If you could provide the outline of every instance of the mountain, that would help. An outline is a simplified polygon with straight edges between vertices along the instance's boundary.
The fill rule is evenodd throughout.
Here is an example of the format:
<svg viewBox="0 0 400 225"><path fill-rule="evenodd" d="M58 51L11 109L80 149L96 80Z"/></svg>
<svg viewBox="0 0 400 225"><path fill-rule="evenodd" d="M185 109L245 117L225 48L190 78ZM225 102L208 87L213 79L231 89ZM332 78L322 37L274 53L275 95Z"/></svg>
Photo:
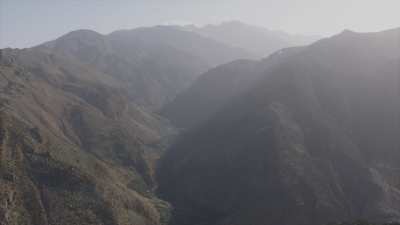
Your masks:
<svg viewBox="0 0 400 225"><path fill-rule="evenodd" d="M131 30L123 30L114 32L108 35L104 35L88 30L80 30L71 32L55 40L36 47L42 51L63 56L79 63L87 65L103 73L111 75L115 79L124 85L120 86L125 89L130 99L136 103L149 108L157 109L174 98L176 94L188 86L200 74L217 65L237 59L249 57L249 54L244 51L204 37L192 32L183 31L169 26L157 26L146 28L139 28Z"/></svg>
<svg viewBox="0 0 400 225"><path fill-rule="evenodd" d="M1 224L11 225L84 224L161 224L163 217L168 210L168 205L154 196L151 191L153 187L153 180L151 164L144 149L146 145L157 143L170 127L158 117L129 101L114 78L85 66L71 61L67 58L34 49L17 50L3 49L0 53L0 104L0 218Z"/></svg>
<svg viewBox="0 0 400 225"><path fill-rule="evenodd" d="M232 46L238 47L247 51L257 58L265 57L274 52L283 48L295 46L301 46L310 44L315 41L321 38L316 36L293 35L280 31L269 30L267 28L250 25L237 21L230 21L215 25L208 25L201 27L191 25L183 27L183 29L194 32Z"/></svg>
<svg viewBox="0 0 400 225"><path fill-rule="evenodd" d="M161 111L161 115L170 120L175 127L187 129L201 125L209 118L221 109L233 99L243 93L254 85L262 75L266 68L270 67L284 60L288 57L300 51L303 47L294 47L280 50L263 60L264 64L254 60L239 60L218 66L202 75L188 88L178 94L174 100L164 106Z"/></svg>
<svg viewBox="0 0 400 225"><path fill-rule="evenodd" d="M293 225L316 225L364 219L376 222L400 221L400 144L399 140L400 128L400 28L376 33L357 33L350 31L322 40L302 49L272 66L267 66L253 86L232 99L202 124L185 132L168 150L161 160L158 170L159 191L162 197L169 201L174 207L172 224L179 225L194 224L211 225L243 225L247 224L262 225L282 224ZM247 68L238 62L243 77L253 73L254 64ZM212 76L218 80L227 70L221 70ZM257 62L261 68L269 60ZM199 101L197 96L193 101Z"/></svg>
<svg viewBox="0 0 400 225"><path fill-rule="evenodd" d="M11 225L114 224L161 225L168 221L170 205L155 196L153 191L156 186L154 178L154 168L163 148L176 131L169 123L154 112L192 82L198 75L219 64L247 56L247 52L193 33L166 26L119 31L104 35L88 30L73 31L55 40L27 49L0 49L0 224Z"/></svg>
<svg viewBox="0 0 400 225"><path fill-rule="evenodd" d="M305 47L293 47L280 50L262 60L247 60L265 54L263 50L255 54L249 47L170 25L119 31L104 35L88 30L73 31L57 39L32 48L0 50L0 225L128 225L241 224L267 225L271 224L312 225L351 221L363 218L376 222L398 221L400 217L399 146L400 121L399 90L400 82L399 29L376 33L361 34L348 31ZM183 128L180 135L174 126Z"/></svg>

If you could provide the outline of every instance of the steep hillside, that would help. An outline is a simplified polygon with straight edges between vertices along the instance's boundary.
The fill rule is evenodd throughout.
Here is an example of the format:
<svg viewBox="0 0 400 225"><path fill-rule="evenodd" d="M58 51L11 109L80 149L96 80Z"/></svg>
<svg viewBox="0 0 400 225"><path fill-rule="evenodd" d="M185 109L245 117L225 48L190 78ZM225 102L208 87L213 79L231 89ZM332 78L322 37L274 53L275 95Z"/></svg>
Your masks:
<svg viewBox="0 0 400 225"><path fill-rule="evenodd" d="M2 225L20 225L121 224L135 224L152 225L161 224L168 211L168 205L154 197L151 191L153 184L152 171L143 148L148 144L158 143L168 126L156 116L131 103L125 95L114 78L72 61L68 58L34 49L20 50L2 49L0 53L0 144L0 220Z"/></svg>
<svg viewBox="0 0 400 225"><path fill-rule="evenodd" d="M239 60L219 66L209 71L202 75L188 88L179 94L174 100L163 107L161 114L168 119L177 127L187 129L200 125L221 109L233 99L253 86L256 81L258 81L262 74L267 68L277 64L300 51L302 47L297 47L280 50L262 61Z"/></svg>
<svg viewBox="0 0 400 225"><path fill-rule="evenodd" d="M216 25L207 25L203 27L189 26L184 27L185 30L195 32L209 38L211 38L226 44L244 49L250 53L256 58L265 57L280 49L289 47L307 45L321 38L320 37L299 35L293 35L280 31L275 31L264 28L246 24L238 21L229 21L231 22L226 22Z"/></svg>
<svg viewBox="0 0 400 225"><path fill-rule="evenodd" d="M190 32L161 26L114 32L106 36L89 30L74 31L57 39L32 48L23 50L5 49L0 50L0 142L0 225L6 225L119 224L155 225L167 223L170 206L154 196L154 167L166 140L175 133L169 123L152 112L171 100L180 91L188 86L197 76L217 64L248 56L246 52Z"/></svg>
<svg viewBox="0 0 400 225"><path fill-rule="evenodd" d="M291 225L316 225L361 219L379 222L400 221L400 215L400 164L399 143L400 125L400 28L383 32L362 34L346 31L331 38L322 40L306 48L277 64L267 68L252 88L221 109L204 124L187 132L170 148L162 160L159 169L160 193L175 206L172 224L181 225L191 224L214 225L243 225L247 224L262 225L284 224Z"/></svg>

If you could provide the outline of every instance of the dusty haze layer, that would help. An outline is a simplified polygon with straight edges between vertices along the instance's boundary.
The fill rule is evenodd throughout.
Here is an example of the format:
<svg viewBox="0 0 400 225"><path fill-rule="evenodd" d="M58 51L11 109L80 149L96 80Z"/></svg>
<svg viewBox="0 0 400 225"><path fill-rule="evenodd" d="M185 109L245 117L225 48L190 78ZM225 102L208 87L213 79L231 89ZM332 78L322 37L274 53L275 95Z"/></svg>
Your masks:
<svg viewBox="0 0 400 225"><path fill-rule="evenodd" d="M58 1L42 0L38 1L26 0L0 0L0 48L9 47L29 47L60 36L72 30L83 29L90 29L103 33L108 33L114 30L161 24L201 24L217 23L229 20L238 20L248 23L266 27L272 29L279 29L294 33L310 34L327 36L339 32L344 29L349 29L357 31L376 31L399 26L400 15L397 11L400 6L400 2L396 0L370 0L366 1L360 0L343 0L331 1L309 0L302 1L286 0L279 1L263 0L221 0L213 1L209 0L197 1L191 0L187 1L181 0L164 1L160 0L139 0L97 1L93 0L79 1Z"/></svg>

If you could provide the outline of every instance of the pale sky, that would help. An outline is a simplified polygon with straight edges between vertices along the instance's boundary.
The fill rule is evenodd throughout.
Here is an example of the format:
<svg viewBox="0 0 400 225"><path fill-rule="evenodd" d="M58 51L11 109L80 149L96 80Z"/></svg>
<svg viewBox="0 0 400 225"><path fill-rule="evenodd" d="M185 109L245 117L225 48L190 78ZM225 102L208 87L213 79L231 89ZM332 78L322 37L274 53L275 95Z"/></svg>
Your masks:
<svg viewBox="0 0 400 225"><path fill-rule="evenodd" d="M90 29L102 33L107 33L120 29L128 29L143 26L148 26L160 24L195 24L199 25L232 20L239 20L246 23L257 25L276 30L283 30L290 33L294 33L325 36L334 34L346 29L362 32L377 31L393 28L400 27L400 0L262 0L67 0L0 0L0 48L9 47L20 48L33 46L56 38L70 31L78 29Z"/></svg>

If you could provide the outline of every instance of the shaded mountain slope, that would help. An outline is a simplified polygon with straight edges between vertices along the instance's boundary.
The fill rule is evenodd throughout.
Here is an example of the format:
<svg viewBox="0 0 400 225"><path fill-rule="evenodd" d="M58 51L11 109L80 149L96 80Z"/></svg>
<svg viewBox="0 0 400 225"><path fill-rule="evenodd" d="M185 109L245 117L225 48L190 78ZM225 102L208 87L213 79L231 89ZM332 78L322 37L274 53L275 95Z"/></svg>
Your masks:
<svg viewBox="0 0 400 225"><path fill-rule="evenodd" d="M153 196L151 190L153 186L152 172L143 148L146 144L157 143L168 126L156 116L131 103L120 88L114 78L72 61L68 58L34 49L20 50L3 49L0 53L0 95L1 101L0 124L0 220L2 224L11 225L84 224L161 224L162 217L168 209L167 205Z"/></svg>
<svg viewBox="0 0 400 225"><path fill-rule="evenodd" d="M201 126L186 133L171 147L161 162L158 175L160 185L159 192L175 206L172 224L182 225L191 224L244 224L266 225L279 224L297 225L324 224L337 221L353 221L361 218L378 222L400 221L399 153L400 109L400 28L384 32L362 34L346 31L331 38L322 40L304 49L280 63L267 68L251 90L237 98Z"/></svg>
<svg viewBox="0 0 400 225"><path fill-rule="evenodd" d="M254 78L256 76L255 69L256 62L242 60L244 61L235 61L226 65L223 65L209 71L198 78L192 86L179 95L170 103L165 106L162 111L161 114L167 118L176 126L182 128L192 127L202 123L210 116L223 106L223 104L233 97L236 94L242 91ZM247 71L249 76L244 75Z"/></svg>
<svg viewBox="0 0 400 225"><path fill-rule="evenodd" d="M161 114L172 122L176 127L188 129L200 125L221 109L233 99L253 86L256 81L258 81L262 74L267 68L272 66L301 51L302 47L291 48L283 49L270 56L262 61L240 60L219 66L209 71L202 75L188 88L181 93L171 102L165 105L161 111Z"/></svg>

